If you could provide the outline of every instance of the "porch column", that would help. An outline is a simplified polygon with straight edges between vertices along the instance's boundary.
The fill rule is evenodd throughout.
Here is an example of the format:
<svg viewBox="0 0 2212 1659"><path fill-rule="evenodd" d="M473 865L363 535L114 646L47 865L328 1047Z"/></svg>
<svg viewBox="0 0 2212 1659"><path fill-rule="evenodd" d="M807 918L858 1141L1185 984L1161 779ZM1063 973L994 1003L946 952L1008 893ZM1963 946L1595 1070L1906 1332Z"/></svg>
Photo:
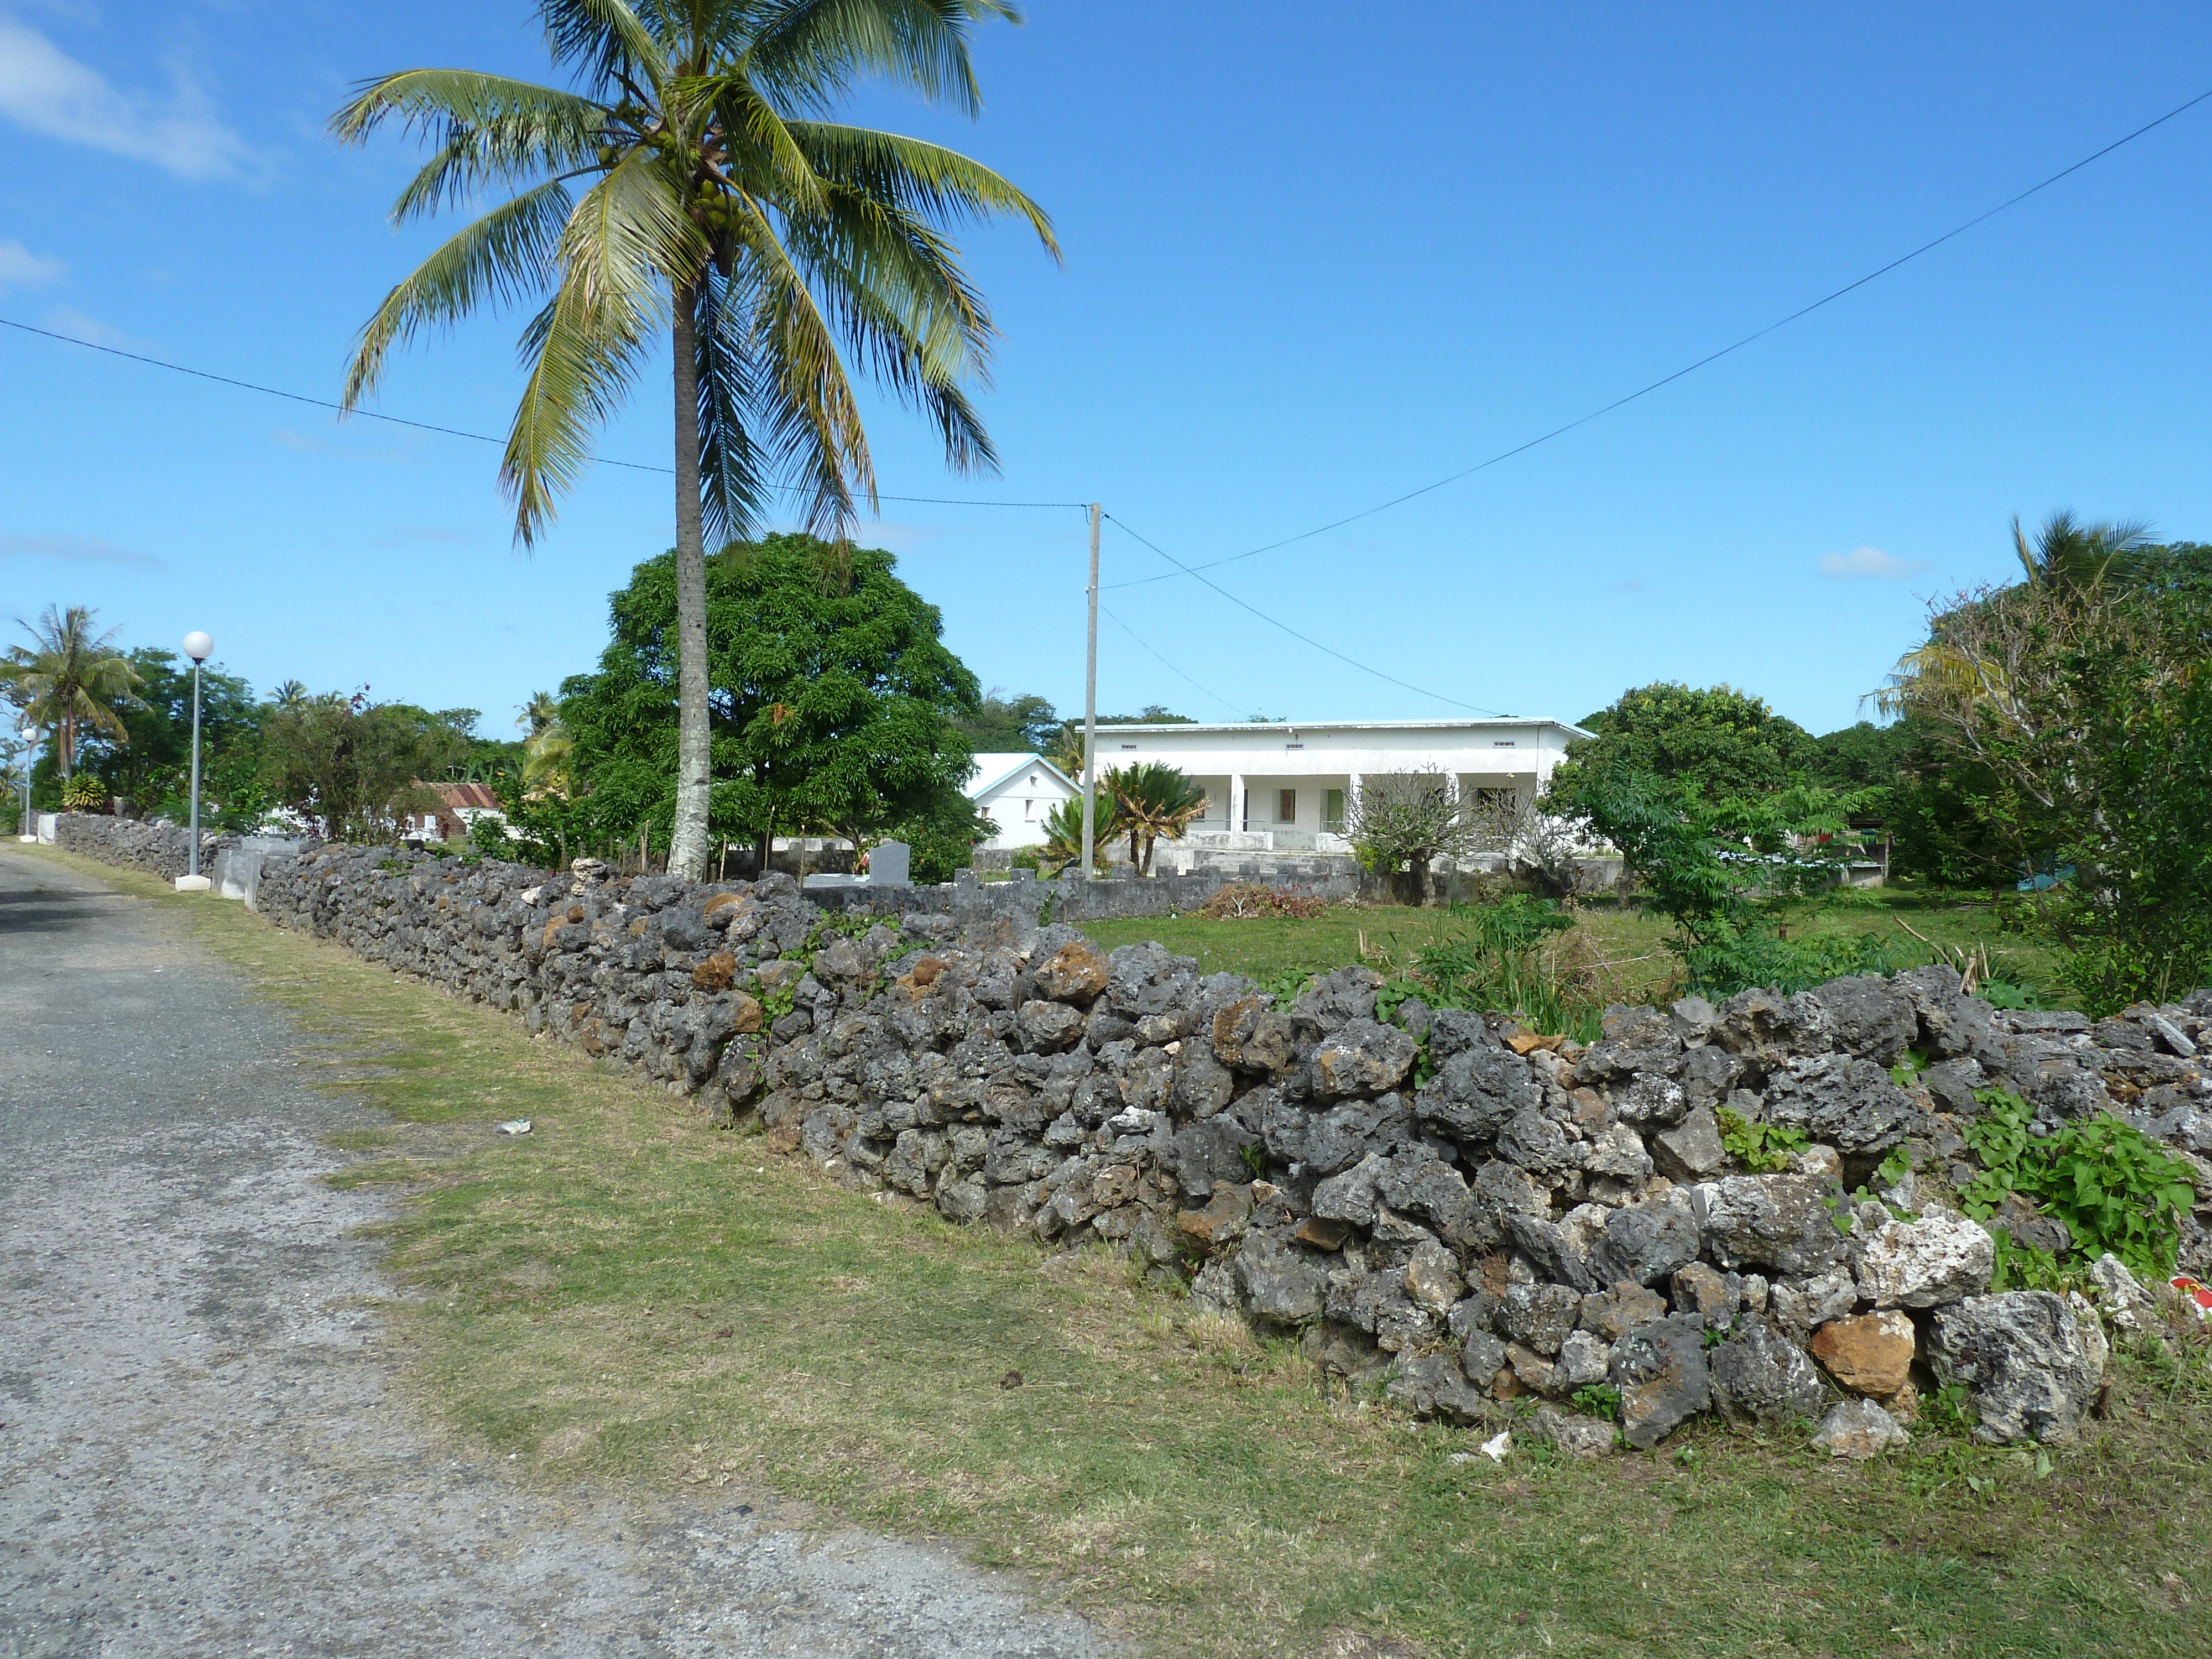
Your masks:
<svg viewBox="0 0 2212 1659"><path fill-rule="evenodd" d="M1245 787L1243 776L1240 774L1232 773L1230 777L1229 792L1229 830L1233 832L1242 831L1245 827Z"/></svg>

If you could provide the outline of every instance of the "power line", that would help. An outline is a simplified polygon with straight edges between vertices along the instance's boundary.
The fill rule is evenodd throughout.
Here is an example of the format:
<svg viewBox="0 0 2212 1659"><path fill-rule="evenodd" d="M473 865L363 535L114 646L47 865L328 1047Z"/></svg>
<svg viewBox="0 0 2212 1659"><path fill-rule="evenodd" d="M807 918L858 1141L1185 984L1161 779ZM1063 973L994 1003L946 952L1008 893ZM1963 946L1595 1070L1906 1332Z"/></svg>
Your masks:
<svg viewBox="0 0 2212 1659"><path fill-rule="evenodd" d="M1462 470L1364 509L1299 533L1234 555L1185 568L1188 573L1214 568L1295 544L1429 494L1517 456L1645 397L1803 318L1922 256L2051 186L2212 98L2209 88L2124 136L1905 254L1724 347L1584 415ZM1107 585L1119 588L1172 580L1181 572Z"/></svg>
<svg viewBox="0 0 2212 1659"><path fill-rule="evenodd" d="M171 372L325 410L503 447L506 439L362 409L349 410L340 404L162 360L0 317L1 326ZM902 503L1020 508L1082 508L1085 503L1059 501L998 501L879 495L875 499ZM673 477L674 468L593 456L599 465ZM788 493L803 493L799 486L775 484L769 488Z"/></svg>
<svg viewBox="0 0 2212 1659"><path fill-rule="evenodd" d="M1469 704L1416 685L1360 662L1291 628L1198 573L1200 568L1185 565L1112 514L1104 516L1123 532L1214 592L1266 623L1311 647L1372 676L1426 697L1477 714L1500 718L1512 718L1495 710Z"/></svg>
<svg viewBox="0 0 2212 1659"><path fill-rule="evenodd" d="M1109 608L1102 605L1100 610L1138 645L1171 672L1218 705L1240 714L1248 713L1237 704L1203 686L1148 643Z"/></svg>

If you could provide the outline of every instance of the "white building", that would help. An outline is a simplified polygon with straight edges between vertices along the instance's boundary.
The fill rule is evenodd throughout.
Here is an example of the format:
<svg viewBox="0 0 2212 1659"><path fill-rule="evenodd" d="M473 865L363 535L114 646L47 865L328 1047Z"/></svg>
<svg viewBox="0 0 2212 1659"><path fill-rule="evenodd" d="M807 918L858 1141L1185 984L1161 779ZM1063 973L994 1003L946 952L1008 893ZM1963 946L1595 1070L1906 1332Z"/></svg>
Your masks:
<svg viewBox="0 0 2212 1659"><path fill-rule="evenodd" d="M1572 741L1594 735L1574 725L1543 718L1485 720L1122 725L1098 727L1097 762L1102 775L1111 768L1158 762L1174 766L1198 782L1209 796L1206 816L1191 827L1193 845L1245 851L1338 853L1351 850L1341 832L1364 776L1419 772L1433 767L1463 799L1480 791L1510 790L1525 800L1536 796Z"/></svg>
<svg viewBox="0 0 2212 1659"><path fill-rule="evenodd" d="M1014 849L1041 845L1046 839L1044 821L1059 803L1081 795L1081 787L1037 754L986 753L975 756L975 769L965 790L969 799L998 825L998 834L977 845L987 849Z"/></svg>

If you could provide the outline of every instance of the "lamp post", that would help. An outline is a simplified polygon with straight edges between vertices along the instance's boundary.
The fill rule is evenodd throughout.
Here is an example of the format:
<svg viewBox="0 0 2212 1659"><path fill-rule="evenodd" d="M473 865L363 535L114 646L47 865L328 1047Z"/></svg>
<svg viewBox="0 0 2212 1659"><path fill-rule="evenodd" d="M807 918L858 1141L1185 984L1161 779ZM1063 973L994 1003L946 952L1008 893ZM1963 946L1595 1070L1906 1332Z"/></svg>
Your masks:
<svg viewBox="0 0 2212 1659"><path fill-rule="evenodd" d="M22 787L22 822L21 837L23 841L35 841L35 828L32 810L32 776L39 726L27 723L20 729L24 744Z"/></svg>
<svg viewBox="0 0 2212 1659"><path fill-rule="evenodd" d="M195 630L184 637L182 647L193 663L191 746L188 877L199 886L200 866L201 710L201 676L203 665L213 648L211 638L206 632Z"/></svg>

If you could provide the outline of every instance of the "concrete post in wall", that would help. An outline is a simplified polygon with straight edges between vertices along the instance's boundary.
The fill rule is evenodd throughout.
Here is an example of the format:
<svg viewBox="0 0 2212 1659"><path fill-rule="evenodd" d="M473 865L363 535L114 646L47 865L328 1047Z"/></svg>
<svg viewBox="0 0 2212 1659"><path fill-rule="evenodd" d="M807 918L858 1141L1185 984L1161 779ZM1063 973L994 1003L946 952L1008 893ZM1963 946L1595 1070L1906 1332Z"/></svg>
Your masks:
<svg viewBox="0 0 2212 1659"><path fill-rule="evenodd" d="M1244 780L1242 775L1232 773L1230 777L1228 812L1230 830L1239 833L1248 828Z"/></svg>

